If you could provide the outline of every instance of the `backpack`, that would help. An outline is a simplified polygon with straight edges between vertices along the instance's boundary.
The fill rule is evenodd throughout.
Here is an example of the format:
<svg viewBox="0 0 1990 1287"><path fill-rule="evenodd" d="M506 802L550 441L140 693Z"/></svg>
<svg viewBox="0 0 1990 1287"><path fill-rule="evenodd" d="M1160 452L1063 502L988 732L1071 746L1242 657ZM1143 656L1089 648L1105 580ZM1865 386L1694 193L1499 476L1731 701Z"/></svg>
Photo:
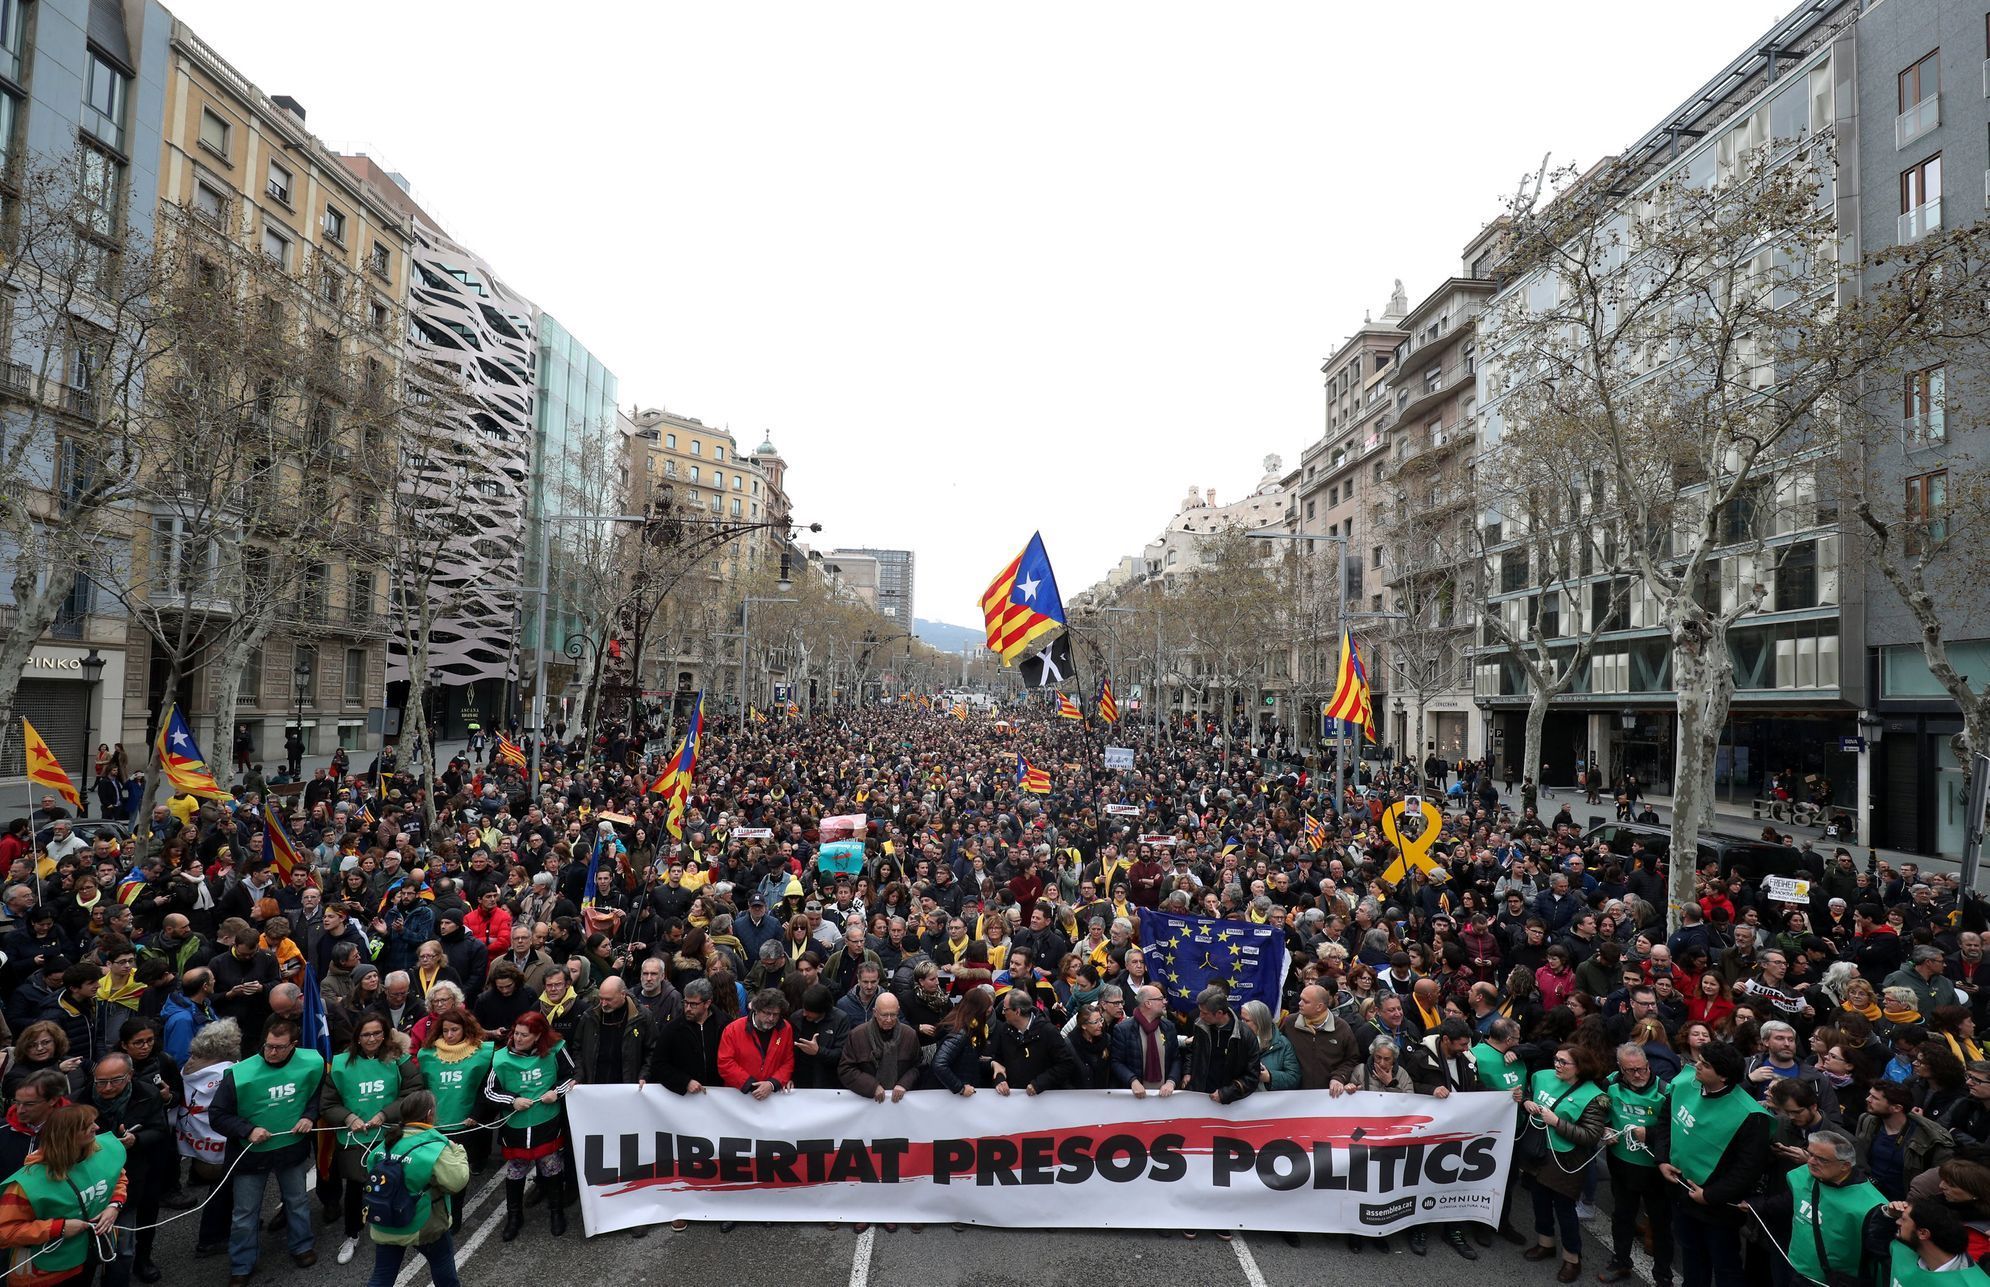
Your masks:
<svg viewBox="0 0 1990 1287"><path fill-rule="evenodd" d="M405 1157L394 1156L389 1149L383 1147L366 1169L365 1204L369 1223L401 1229L414 1222L418 1208L417 1197L407 1186Z"/></svg>

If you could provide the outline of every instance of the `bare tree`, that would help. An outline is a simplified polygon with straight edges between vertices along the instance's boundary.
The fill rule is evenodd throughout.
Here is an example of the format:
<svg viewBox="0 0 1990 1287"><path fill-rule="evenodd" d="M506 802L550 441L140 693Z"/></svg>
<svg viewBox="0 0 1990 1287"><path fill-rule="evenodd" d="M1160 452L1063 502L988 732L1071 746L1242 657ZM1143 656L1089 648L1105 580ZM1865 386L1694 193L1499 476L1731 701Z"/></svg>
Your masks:
<svg viewBox="0 0 1990 1287"><path fill-rule="evenodd" d="M1720 168L1703 182L1675 174L1654 181L1612 164L1584 177L1564 172L1553 201L1517 200L1508 216L1514 285L1497 301L1490 327L1494 388L1507 422L1540 427L1579 445L1603 471L1608 507L1621 516L1624 554L1668 639L1678 722L1670 892L1673 913L1695 894L1696 837L1713 823L1715 755L1736 687L1729 628L1764 605L1780 554L1768 538L1819 527L1818 462L1836 452L1837 410L1855 397L1859 381L1912 339L1917 324L1908 309L1846 291L1837 234L1822 180L1832 163L1826 139L1722 146Z"/></svg>

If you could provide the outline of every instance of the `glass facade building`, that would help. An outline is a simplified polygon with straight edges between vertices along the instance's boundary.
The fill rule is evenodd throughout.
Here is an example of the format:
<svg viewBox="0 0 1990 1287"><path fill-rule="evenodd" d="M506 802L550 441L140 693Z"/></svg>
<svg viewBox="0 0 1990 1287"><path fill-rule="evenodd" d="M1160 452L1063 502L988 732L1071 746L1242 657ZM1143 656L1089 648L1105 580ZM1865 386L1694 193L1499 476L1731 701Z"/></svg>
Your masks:
<svg viewBox="0 0 1990 1287"><path fill-rule="evenodd" d="M533 467L526 528L525 585L535 589L541 582L539 550L549 547L553 552L543 621L537 595L528 592L523 609L522 652L548 647L548 669L564 665L563 641L581 628L572 579L562 577L558 555L562 540L574 535L556 520L563 513L617 513L624 507L618 480L622 457L616 437L617 377L552 315L541 312L538 323ZM551 515L552 529L541 534Z"/></svg>

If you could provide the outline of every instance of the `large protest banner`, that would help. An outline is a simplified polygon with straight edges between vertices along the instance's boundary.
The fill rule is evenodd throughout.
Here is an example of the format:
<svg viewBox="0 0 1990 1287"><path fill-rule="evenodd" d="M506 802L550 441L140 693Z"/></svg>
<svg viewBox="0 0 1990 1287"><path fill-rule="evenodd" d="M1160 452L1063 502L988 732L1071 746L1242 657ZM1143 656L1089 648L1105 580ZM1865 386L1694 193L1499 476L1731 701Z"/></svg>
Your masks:
<svg viewBox="0 0 1990 1287"><path fill-rule="evenodd" d="M1506 1184L1516 1112L1505 1092L1464 1093L1442 1099L1398 1094L1303 1091L1258 1094L1227 1107L1190 1092L1136 1099L1127 1091L1069 1091L1002 1097L986 1090L965 1101L941 1091L915 1091L893 1105L838 1091L800 1091L759 1100L721 1089L689 1096L623 1085L576 1087L568 1100L586 1231L591 1235L675 1220L966 1222L1008 1227L1229 1228L1377 1234L1433 1220L1495 1220Z"/></svg>

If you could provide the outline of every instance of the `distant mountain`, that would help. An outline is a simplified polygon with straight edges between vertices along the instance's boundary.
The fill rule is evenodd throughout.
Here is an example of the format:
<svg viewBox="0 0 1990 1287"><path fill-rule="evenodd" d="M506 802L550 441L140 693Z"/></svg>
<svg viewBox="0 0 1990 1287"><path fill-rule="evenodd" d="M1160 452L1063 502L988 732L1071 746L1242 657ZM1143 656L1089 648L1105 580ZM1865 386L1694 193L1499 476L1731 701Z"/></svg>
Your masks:
<svg viewBox="0 0 1990 1287"><path fill-rule="evenodd" d="M921 641L941 651L952 653L970 652L983 646L986 638L985 631L980 628L972 628L915 618L914 632Z"/></svg>

